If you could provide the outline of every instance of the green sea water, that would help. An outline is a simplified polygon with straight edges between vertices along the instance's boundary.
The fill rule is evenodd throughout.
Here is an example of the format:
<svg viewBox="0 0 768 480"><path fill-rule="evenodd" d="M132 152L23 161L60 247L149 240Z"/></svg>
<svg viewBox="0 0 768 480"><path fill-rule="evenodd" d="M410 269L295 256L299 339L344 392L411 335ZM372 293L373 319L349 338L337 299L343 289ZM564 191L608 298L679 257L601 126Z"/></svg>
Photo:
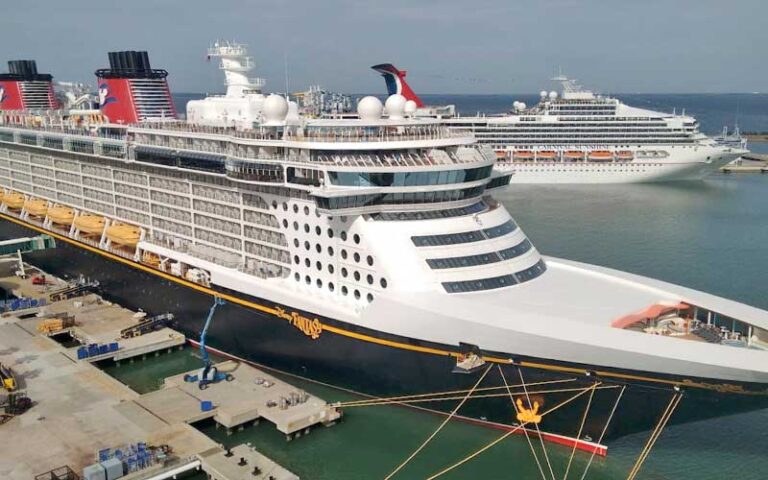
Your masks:
<svg viewBox="0 0 768 480"><path fill-rule="evenodd" d="M700 289L768 309L768 175L717 175L701 183L588 186L513 186L499 196L539 250L545 254L617 268ZM211 425L200 425L202 430L227 446L247 442L307 480L382 479L438 427L442 419L396 406L347 409L344 420L335 427L315 429L310 436L289 442L268 423L229 435ZM736 475L739 480L768 479L768 410L666 428L638 478L649 480L718 480ZM546 459L540 445L534 444L542 469L538 468L525 437L513 436L439 479L562 479L572 450L549 444ZM424 479L499 438L501 432L452 421L395 479ZM200 366L195 351L190 349L106 370L142 393L157 387L159 379ZM611 442L608 458L595 458L586 479L624 480L648 434L637 434ZM350 399L349 394L299 381L299 386L330 401ZM577 451L568 478L580 480L590 456Z"/></svg>

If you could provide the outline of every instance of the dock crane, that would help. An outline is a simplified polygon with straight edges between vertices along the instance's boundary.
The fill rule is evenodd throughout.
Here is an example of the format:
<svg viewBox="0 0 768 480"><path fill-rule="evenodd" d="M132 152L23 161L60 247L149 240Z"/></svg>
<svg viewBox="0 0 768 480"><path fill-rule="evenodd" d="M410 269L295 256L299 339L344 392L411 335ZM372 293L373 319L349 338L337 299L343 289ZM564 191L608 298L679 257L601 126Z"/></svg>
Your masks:
<svg viewBox="0 0 768 480"><path fill-rule="evenodd" d="M188 382L198 382L198 386L202 390L207 388L209 384L214 384L224 380L231 381L235 378L229 373L223 373L219 372L217 367L213 365L206 349L206 336L216 310L218 306L225 304L224 300L217 296L214 296L214 302L209 311L207 318L200 336L199 346L203 363L203 367L197 375L189 374L184 377L184 380Z"/></svg>

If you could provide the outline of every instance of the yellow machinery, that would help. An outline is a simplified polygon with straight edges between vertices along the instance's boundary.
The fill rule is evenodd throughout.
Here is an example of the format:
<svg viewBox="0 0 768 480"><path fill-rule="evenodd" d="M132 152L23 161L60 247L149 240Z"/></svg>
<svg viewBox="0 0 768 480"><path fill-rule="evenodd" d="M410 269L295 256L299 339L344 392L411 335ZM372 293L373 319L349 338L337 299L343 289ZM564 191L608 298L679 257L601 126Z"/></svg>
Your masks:
<svg viewBox="0 0 768 480"><path fill-rule="evenodd" d="M14 376L10 368L5 367L4 365L0 364L0 383L4 389L10 392L15 391L18 386Z"/></svg>
<svg viewBox="0 0 768 480"><path fill-rule="evenodd" d="M38 217L45 217L47 213L48 209L48 201L41 199L30 199L25 202L24 207L29 214Z"/></svg>
<svg viewBox="0 0 768 480"><path fill-rule="evenodd" d="M132 225L120 223L116 223L107 228L106 235L111 242L115 244L129 246L136 246L140 239L141 232L140 228Z"/></svg>
<svg viewBox="0 0 768 480"><path fill-rule="evenodd" d="M61 225L71 225L74 219L74 209L64 206L55 206L48 209L48 217L53 223Z"/></svg>
<svg viewBox="0 0 768 480"><path fill-rule="evenodd" d="M61 331L67 328L74 326L74 319L70 318L60 319L62 318L54 318L50 319L47 319L41 322L37 327L38 332L46 335L50 335Z"/></svg>
<svg viewBox="0 0 768 480"><path fill-rule="evenodd" d="M24 206L25 200L24 196L20 193L16 192L10 192L3 196L3 201L9 208L16 209L20 209Z"/></svg>
<svg viewBox="0 0 768 480"><path fill-rule="evenodd" d="M105 225L105 218L100 216L89 214L84 214L77 217L74 221L75 225L82 233L91 234L100 234L103 232Z"/></svg>

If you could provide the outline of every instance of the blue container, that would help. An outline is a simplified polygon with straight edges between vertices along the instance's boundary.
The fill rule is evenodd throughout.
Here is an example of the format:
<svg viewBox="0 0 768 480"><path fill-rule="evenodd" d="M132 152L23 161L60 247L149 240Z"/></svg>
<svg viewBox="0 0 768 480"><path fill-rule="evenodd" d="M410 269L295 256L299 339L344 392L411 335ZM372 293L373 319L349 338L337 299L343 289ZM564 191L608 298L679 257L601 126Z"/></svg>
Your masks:
<svg viewBox="0 0 768 480"><path fill-rule="evenodd" d="M97 344L91 344L89 345L88 346L88 356L95 356L99 355L99 348Z"/></svg>
<svg viewBox="0 0 768 480"><path fill-rule="evenodd" d="M88 357L88 350L86 347L82 346L77 349L77 357L79 361Z"/></svg>
<svg viewBox="0 0 768 480"><path fill-rule="evenodd" d="M119 348L119 344L116 342L114 342L109 344L109 350L110 352L114 352L118 350Z"/></svg>
<svg viewBox="0 0 768 480"><path fill-rule="evenodd" d="M99 450L98 454L99 462L103 462L111 458L111 449L108 448L106 449Z"/></svg>
<svg viewBox="0 0 768 480"><path fill-rule="evenodd" d="M10 306L10 310L17 310L20 304L20 300L16 299L12 301Z"/></svg>
<svg viewBox="0 0 768 480"><path fill-rule="evenodd" d="M210 411L213 409L213 405L212 401L201 401L200 404L201 411L206 412Z"/></svg>
<svg viewBox="0 0 768 480"><path fill-rule="evenodd" d="M99 354L105 354L109 353L109 345L107 344L103 344L105 345L99 345L98 348Z"/></svg>

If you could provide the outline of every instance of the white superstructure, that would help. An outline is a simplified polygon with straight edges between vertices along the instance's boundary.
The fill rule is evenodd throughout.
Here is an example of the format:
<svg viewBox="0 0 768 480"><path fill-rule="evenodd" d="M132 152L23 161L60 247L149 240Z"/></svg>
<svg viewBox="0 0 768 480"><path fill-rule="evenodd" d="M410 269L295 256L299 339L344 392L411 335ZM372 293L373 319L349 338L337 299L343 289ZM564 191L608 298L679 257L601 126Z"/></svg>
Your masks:
<svg viewBox="0 0 768 480"><path fill-rule="evenodd" d="M698 123L692 116L663 113L629 106L614 98L598 95L582 88L573 80L561 76L554 78L562 84L562 93L541 91L539 103L530 108L521 102L515 102L511 113L503 115L449 118L444 120L449 126L473 131L479 142L489 145L499 154L498 169L507 172L514 172L513 183L621 183L701 179L746 152L732 145L721 145L699 132Z"/></svg>

